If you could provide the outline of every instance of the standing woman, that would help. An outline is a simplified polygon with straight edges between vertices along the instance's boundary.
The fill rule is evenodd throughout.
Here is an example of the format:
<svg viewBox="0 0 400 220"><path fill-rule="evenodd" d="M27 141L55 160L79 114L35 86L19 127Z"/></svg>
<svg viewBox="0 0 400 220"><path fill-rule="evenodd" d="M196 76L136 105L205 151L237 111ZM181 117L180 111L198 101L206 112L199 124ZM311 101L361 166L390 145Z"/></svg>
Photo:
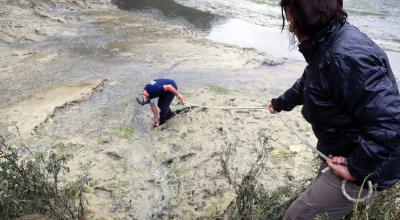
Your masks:
<svg viewBox="0 0 400 220"><path fill-rule="evenodd" d="M313 131L318 140L317 149L331 158L327 162L323 161L320 170L329 165L331 169L323 174L319 173L314 183L291 205L286 214L285 219L313 219L319 215L327 215L329 219L340 219L352 211L353 204L344 197L341 191L341 183L343 179L349 180L346 191L356 197L363 181L367 179L377 186L378 191L389 188L400 180L400 97L396 81L391 69L385 52L363 33L346 21L347 15L343 8L343 0L281 0L280 4L282 9L283 29L287 20L290 32L297 37L299 50L303 54L308 65L300 79L280 97L271 100L269 108L271 113L291 110L298 105L303 105L302 110L303 117L312 125ZM362 189L362 194L366 193L367 189Z"/></svg>

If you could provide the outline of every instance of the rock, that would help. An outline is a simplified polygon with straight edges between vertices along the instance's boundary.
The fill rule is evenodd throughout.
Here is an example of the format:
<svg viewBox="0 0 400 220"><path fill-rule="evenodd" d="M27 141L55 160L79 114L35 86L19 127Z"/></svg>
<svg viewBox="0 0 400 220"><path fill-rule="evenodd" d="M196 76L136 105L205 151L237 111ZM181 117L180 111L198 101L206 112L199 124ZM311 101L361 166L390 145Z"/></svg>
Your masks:
<svg viewBox="0 0 400 220"><path fill-rule="evenodd" d="M288 147L290 148L289 149L291 152L298 153L302 152L305 148L305 146L303 145L292 145Z"/></svg>

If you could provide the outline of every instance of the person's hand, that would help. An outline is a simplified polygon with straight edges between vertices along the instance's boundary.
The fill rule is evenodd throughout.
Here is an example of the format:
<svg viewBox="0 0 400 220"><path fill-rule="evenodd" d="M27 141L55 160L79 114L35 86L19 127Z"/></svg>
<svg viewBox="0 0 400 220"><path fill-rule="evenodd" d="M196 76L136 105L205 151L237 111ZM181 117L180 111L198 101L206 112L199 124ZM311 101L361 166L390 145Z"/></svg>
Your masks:
<svg viewBox="0 0 400 220"><path fill-rule="evenodd" d="M328 166L329 166L334 174L350 181L354 181L356 180L349 172L347 165L347 160L345 157L339 156L335 156L329 155L329 159L327 161Z"/></svg>
<svg viewBox="0 0 400 220"><path fill-rule="evenodd" d="M181 104L184 104L184 96L181 94L179 93L176 95L179 100L180 100Z"/></svg>
<svg viewBox="0 0 400 220"><path fill-rule="evenodd" d="M268 110L271 112L269 113L276 114L277 112L272 105L271 101L269 104Z"/></svg>
<svg viewBox="0 0 400 220"><path fill-rule="evenodd" d="M154 127L158 127L159 125L159 119L155 117L153 120L153 125Z"/></svg>

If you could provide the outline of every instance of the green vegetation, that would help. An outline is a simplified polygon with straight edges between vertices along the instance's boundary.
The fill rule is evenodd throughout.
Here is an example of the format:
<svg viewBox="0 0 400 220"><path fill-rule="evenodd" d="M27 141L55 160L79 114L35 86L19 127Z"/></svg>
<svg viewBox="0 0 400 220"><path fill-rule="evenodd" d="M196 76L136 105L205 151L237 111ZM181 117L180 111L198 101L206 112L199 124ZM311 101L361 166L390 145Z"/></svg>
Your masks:
<svg viewBox="0 0 400 220"><path fill-rule="evenodd" d="M389 220L400 219L400 184L398 184L390 189L389 189L379 193L372 203L365 207L361 207L357 204L355 204L354 210L350 218L347 219L353 220L382 219Z"/></svg>
<svg viewBox="0 0 400 220"><path fill-rule="evenodd" d="M135 131L135 128L125 125L123 125L117 128L109 129L108 129L103 132L99 134L98 139L98 143L100 144L104 144L108 143L113 140L113 137L128 139L132 136Z"/></svg>
<svg viewBox="0 0 400 220"><path fill-rule="evenodd" d="M260 138L262 150L259 154L256 161L251 167L248 173L244 175L240 182L234 181L237 179L231 171L236 169L229 168L229 154L232 150L233 145L228 146L221 155L221 164L223 172L227 180L233 187L236 193L236 197L234 201L234 205L227 210L229 214L228 219L269 219L274 220L283 219L287 209L290 205L313 181L312 176L301 181L285 185L271 191L266 191L262 183L259 182L257 177L265 171L264 162L267 154L271 153L266 147L267 138ZM400 183L398 185L388 190L379 193L372 203L366 206L355 204L353 213L345 218L349 220L367 220L372 219L377 220L384 219L388 220L395 219L400 219ZM320 216L316 219L327 219L323 216Z"/></svg>
<svg viewBox="0 0 400 220"><path fill-rule="evenodd" d="M61 184L63 181L62 174L68 173L69 169L66 165L67 161L71 158L71 155L61 155L52 150L45 152L37 152L33 153L25 146L21 144L15 145L7 143L4 138L0 136L0 219L4 219L15 218L31 214L40 214L51 217L54 219L83 219L86 202L84 192L89 181L89 175L87 169L84 174L65 184Z"/></svg>
<svg viewBox="0 0 400 220"><path fill-rule="evenodd" d="M280 187L273 191L269 192L266 191L264 186L256 178L265 170L264 163L272 148L267 148L268 137L260 137L260 143L263 149L258 154L257 159L251 167L247 174L243 176L241 182L238 182L234 179L238 179L231 174L232 168L229 168L229 152L233 152L234 144L230 145L221 156L221 164L223 172L229 183L233 186L236 193L235 203L232 208L235 210L229 210L228 213L233 213L229 217L232 219L283 219L285 212L292 202L304 191L311 181L308 179L304 181Z"/></svg>
<svg viewBox="0 0 400 220"><path fill-rule="evenodd" d="M184 176L185 175L184 170L178 168L174 168L176 169L173 169L173 172L177 178L180 178Z"/></svg>
<svg viewBox="0 0 400 220"><path fill-rule="evenodd" d="M128 139L134 132L134 128L129 126L122 126L117 129L111 132L111 134L119 137L122 138Z"/></svg>

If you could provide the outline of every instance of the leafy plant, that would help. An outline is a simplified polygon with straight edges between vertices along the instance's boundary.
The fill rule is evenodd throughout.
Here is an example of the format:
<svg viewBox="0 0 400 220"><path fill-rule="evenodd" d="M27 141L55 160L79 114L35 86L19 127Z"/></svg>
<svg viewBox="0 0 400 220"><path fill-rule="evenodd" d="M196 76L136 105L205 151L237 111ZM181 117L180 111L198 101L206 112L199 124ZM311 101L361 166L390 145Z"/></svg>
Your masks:
<svg viewBox="0 0 400 220"><path fill-rule="evenodd" d="M378 220L382 219L389 220L396 219L400 219L400 184L398 184L391 188L381 192L379 192L372 202L372 203L362 207L357 207L360 205L356 204L354 210L349 219L354 220L361 220L374 219Z"/></svg>
<svg viewBox="0 0 400 220"><path fill-rule="evenodd" d="M311 179L293 183L285 186L280 187L271 192L267 192L263 184L259 182L257 178L265 169L264 162L271 150L266 147L268 139L267 137L261 137L259 138L262 151L258 152L257 160L252 165L250 169L240 182L236 182L234 175L230 173L229 162L229 155L227 152L232 151L231 148L234 148L234 144L229 146L225 151L225 155L221 155L221 163L223 172L228 181L234 188L236 195L234 206L234 210L226 213L231 213L230 219L283 219L284 216L287 209L294 200L307 188L311 181Z"/></svg>
<svg viewBox="0 0 400 220"><path fill-rule="evenodd" d="M226 212L229 215L224 218L231 219L269 219L274 220L283 219L288 208L309 186L314 178L310 177L300 181L285 185L271 191L266 191L262 183L258 181L257 177L266 169L263 162L268 154L270 153L266 147L267 138L260 138L260 142L263 150L258 153L257 160L253 164L247 174L243 176L241 182L236 182L237 174L231 172L232 168L229 167L229 153L235 147L234 144L229 145L221 156L221 164L223 172L227 180L233 187L236 193L236 198L231 204ZM395 220L400 219L400 184L389 189L379 193L370 205L362 206L356 203L354 206L354 211L345 218L351 220ZM328 219L327 216L321 215L316 219Z"/></svg>
<svg viewBox="0 0 400 220"><path fill-rule="evenodd" d="M69 169L66 165L68 160L73 156L69 155L59 155L55 151L39 152L32 153L29 148L22 144L16 145L8 144L2 136L0 138L0 219L7 219L35 213L49 215L57 219L83 219L86 202L84 191L89 181L89 173L87 168L85 173L77 178L75 182L63 186L60 182L60 177L64 174L68 173Z"/></svg>

